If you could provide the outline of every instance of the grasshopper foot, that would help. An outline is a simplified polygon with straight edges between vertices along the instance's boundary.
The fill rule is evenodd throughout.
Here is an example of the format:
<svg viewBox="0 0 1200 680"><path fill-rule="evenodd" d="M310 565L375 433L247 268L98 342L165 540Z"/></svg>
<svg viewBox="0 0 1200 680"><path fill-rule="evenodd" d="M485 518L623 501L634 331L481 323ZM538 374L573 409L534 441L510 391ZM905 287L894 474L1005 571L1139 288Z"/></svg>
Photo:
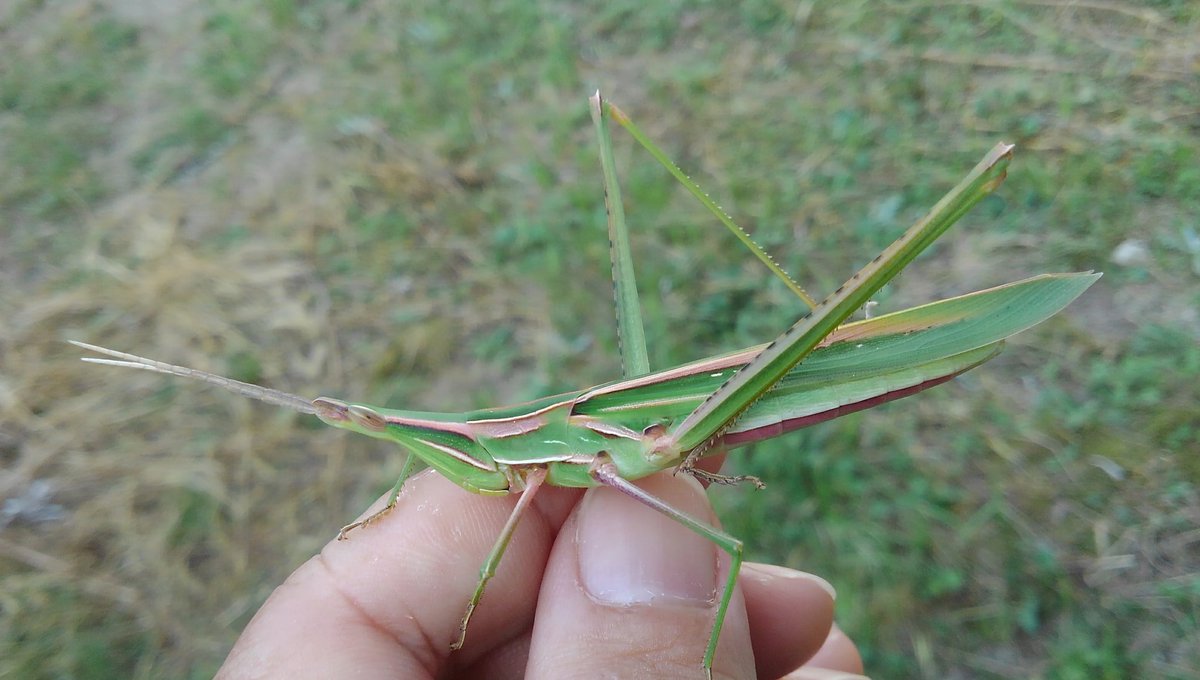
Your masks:
<svg viewBox="0 0 1200 680"><path fill-rule="evenodd" d="M357 521L342 527L337 536L336 540L340 541L348 539L348 533L352 530L361 527L365 527L374 522L389 512L396 506L393 501L379 511L362 520Z"/></svg>
<svg viewBox="0 0 1200 680"><path fill-rule="evenodd" d="M741 483L748 483L752 484L759 490L764 489L766 485L757 477L749 475L725 475L706 471L698 468L687 467L682 470L703 482L725 485L733 485Z"/></svg>

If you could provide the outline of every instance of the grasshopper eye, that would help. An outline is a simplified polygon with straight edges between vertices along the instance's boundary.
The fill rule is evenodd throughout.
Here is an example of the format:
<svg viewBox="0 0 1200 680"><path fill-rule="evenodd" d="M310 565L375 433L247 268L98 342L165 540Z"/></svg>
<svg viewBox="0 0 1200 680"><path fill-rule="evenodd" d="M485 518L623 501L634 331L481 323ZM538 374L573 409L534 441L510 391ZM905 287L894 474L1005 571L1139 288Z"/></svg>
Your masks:
<svg viewBox="0 0 1200 680"><path fill-rule="evenodd" d="M353 422L366 429L374 431L382 431L386 429L387 421L377 412L367 407L356 405L349 405L347 408L348 413Z"/></svg>
<svg viewBox="0 0 1200 680"><path fill-rule="evenodd" d="M337 423L348 421L348 405L335 399L320 397L313 400L311 404L315 411L315 415L325 422Z"/></svg>

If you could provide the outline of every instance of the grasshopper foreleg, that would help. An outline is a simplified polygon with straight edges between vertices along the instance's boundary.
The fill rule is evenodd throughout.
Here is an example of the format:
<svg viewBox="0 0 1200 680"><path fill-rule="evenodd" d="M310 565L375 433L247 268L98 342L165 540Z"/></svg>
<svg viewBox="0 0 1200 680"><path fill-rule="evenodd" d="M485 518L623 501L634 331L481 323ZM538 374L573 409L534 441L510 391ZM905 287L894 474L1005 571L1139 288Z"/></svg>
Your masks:
<svg viewBox="0 0 1200 680"><path fill-rule="evenodd" d="M369 525L391 511L397 503L399 494L415 463L415 457L410 453L406 458L404 465L397 481L391 490L385 507L362 520L357 521L342 527L337 536L337 541L346 540L351 530Z"/></svg>

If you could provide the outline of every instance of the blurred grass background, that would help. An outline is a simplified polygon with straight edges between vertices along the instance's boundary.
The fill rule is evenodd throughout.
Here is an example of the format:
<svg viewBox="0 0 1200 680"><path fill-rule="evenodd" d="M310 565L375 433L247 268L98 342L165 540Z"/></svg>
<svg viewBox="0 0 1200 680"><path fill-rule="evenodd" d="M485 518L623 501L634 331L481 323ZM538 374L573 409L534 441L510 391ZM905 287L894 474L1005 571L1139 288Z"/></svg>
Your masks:
<svg viewBox="0 0 1200 680"><path fill-rule="evenodd" d="M402 459L394 449L190 383L82 365L66 338L83 339L300 393L455 412L602 382L618 376L599 166L585 98L600 86L811 290L825 294L908 225L999 139L1019 143L1008 183L879 297L881 312L1046 271L1103 269L1105 278L1062 315L1015 339L1001 358L943 388L734 454L733 468L765 478L768 490L722 489L713 495L754 556L824 574L840 590L839 616L876 678L1185 678L1200 666L1200 45L1200 4L1184 1L845 2L394 2L10 0L0 10L0 454L0 677L209 677L270 589L390 485ZM617 150L637 251L653 365L660 367L769 339L799 314L800 305L620 131Z"/></svg>

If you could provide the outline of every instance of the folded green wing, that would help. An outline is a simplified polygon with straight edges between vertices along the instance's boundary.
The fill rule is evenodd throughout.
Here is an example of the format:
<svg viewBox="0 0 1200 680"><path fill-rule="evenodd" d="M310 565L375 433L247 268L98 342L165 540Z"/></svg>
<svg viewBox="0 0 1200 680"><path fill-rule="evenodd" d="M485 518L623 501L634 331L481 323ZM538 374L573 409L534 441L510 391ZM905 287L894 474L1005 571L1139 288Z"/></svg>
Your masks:
<svg viewBox="0 0 1200 680"><path fill-rule="evenodd" d="M1090 273L1044 275L841 326L736 421L724 435L730 445L752 441L920 391L979 364L997 354L1004 339L1053 316L1088 288L1101 275ZM580 396L574 413L598 416L634 429L657 423L669 424L689 414L698 403L761 350L759 346L644 376L600 386Z"/></svg>

